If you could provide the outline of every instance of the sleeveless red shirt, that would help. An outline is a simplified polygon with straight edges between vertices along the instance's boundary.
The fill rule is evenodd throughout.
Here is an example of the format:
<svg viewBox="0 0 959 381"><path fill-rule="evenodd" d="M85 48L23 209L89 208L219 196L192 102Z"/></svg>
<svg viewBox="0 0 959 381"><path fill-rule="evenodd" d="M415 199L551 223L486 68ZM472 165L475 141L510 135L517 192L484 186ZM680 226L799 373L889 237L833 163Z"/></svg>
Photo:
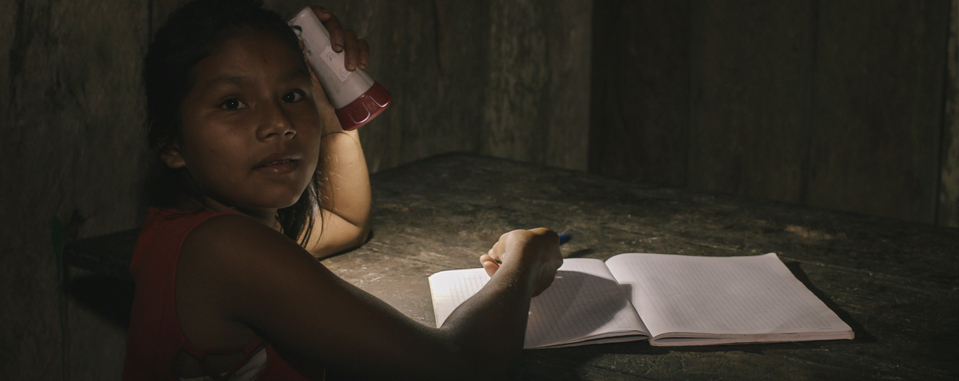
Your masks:
<svg viewBox="0 0 959 381"><path fill-rule="evenodd" d="M307 380L280 357L271 345L259 337L245 347L201 349L191 344L183 332L177 318L174 292L178 258L182 245L189 233L201 223L212 217L230 212L186 211L182 210L150 208L136 244L130 267L136 288L127 340L127 345L122 380L179 380L173 369L174 359L184 351L202 361L208 354L246 353L247 357L225 376L229 376L247 362L253 351L262 346L267 351L267 361L265 366L258 374L256 380ZM220 375L207 374L215 379L227 379ZM207 373L213 372L207 366Z"/></svg>

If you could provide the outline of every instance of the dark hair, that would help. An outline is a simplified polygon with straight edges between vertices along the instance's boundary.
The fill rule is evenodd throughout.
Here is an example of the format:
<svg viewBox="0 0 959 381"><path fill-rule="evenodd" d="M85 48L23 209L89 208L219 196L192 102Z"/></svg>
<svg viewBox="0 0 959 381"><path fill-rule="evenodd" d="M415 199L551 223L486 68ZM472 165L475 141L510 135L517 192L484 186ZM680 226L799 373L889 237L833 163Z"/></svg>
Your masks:
<svg viewBox="0 0 959 381"><path fill-rule="evenodd" d="M192 72L195 65L213 53L216 48L238 31L245 29L273 33L292 49L306 66L297 36L284 20L276 13L263 9L260 0L198 0L189 3L176 10L156 33L149 47L144 64L144 76L147 100L148 145L158 154L169 150L181 137L182 120L180 110L184 98L193 86L194 76ZM203 204L203 192L198 188L184 168L174 169L169 167L158 157L152 164L146 183L145 200L148 206L171 208L184 198L191 198ZM305 227L302 243L308 240L314 221L314 206L318 205L319 174L315 174L309 185L296 203L290 207L278 209L276 217L282 228L283 234L296 241Z"/></svg>

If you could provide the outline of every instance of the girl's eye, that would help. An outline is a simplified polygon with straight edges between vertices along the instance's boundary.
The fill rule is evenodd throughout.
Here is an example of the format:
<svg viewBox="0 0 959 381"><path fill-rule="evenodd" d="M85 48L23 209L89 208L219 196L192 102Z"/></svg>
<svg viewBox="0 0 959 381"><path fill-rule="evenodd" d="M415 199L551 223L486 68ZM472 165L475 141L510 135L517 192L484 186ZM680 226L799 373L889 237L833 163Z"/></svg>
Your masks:
<svg viewBox="0 0 959 381"><path fill-rule="evenodd" d="M228 110L238 110L247 106L240 100L236 98L231 98L222 102L218 107Z"/></svg>
<svg viewBox="0 0 959 381"><path fill-rule="evenodd" d="M292 103L297 102L304 98L304 94L302 90L295 90L284 95L282 99L285 103Z"/></svg>

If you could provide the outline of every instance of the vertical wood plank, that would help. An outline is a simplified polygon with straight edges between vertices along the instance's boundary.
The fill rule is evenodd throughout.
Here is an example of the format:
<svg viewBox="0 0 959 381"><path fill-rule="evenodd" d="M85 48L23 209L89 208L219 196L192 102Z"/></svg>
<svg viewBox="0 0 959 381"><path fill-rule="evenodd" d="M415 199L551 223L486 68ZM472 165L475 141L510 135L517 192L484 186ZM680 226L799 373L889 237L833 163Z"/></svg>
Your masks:
<svg viewBox="0 0 959 381"><path fill-rule="evenodd" d="M56 59L57 77L54 81L56 92L42 95L60 108L50 120L60 141L56 156L61 162L49 169L56 173L57 188L70 190L62 193L57 214L67 219L75 210L85 219L79 234L97 235L139 225L141 179L150 154L145 145L145 101L141 72L149 32L148 3L135 0L81 1L51 1L54 10L52 22L56 45L51 52ZM67 362L70 379L119 379L125 352L126 327L119 326L74 298L67 298L66 313L69 320ZM43 153L45 143L27 143L35 150Z"/></svg>
<svg viewBox="0 0 959 381"><path fill-rule="evenodd" d="M545 26L547 15L541 4L533 0L501 0L490 2L490 17L491 25L488 87L484 118L487 124L482 131L481 152L494 156L539 163L545 163L546 142L548 118L545 107L548 103L547 91L550 79L547 64L547 36Z"/></svg>
<svg viewBox="0 0 959 381"><path fill-rule="evenodd" d="M812 2L806 0L770 1L694 1L692 22L690 64L691 68L690 134L688 186L795 202L800 200L802 161L807 145L806 118L810 110L811 74L813 46L812 24L814 8Z"/></svg>
<svg viewBox="0 0 959 381"><path fill-rule="evenodd" d="M595 2L593 30L593 87L591 91L591 110L589 171L623 179L632 179L674 185L685 185L688 138L689 102L689 63L688 59L690 20L688 1L639 1L608 0Z"/></svg>
<svg viewBox="0 0 959 381"><path fill-rule="evenodd" d="M584 0L565 0L559 3L538 1L491 3L454 0L379 2L334 0L323 4L370 42L372 60L368 73L391 91L395 102L382 116L361 130L360 135L372 171L395 166L439 153L453 151L478 151L500 156L584 170L587 162L589 78L590 22L591 2ZM291 15L311 2L266 1L268 7L284 15ZM154 17L157 24L183 0L155 0ZM492 57L491 49L500 53Z"/></svg>
<svg viewBox="0 0 959 381"><path fill-rule="evenodd" d="M959 4L959 0L952 0L949 15L949 35L946 50L947 54L944 93L945 98L944 105L942 131L941 168L939 183L939 194L937 216L937 224L942 226L959 227L959 45Z"/></svg>
<svg viewBox="0 0 959 381"><path fill-rule="evenodd" d="M6 47L0 50L0 97L0 128L6 131L12 122L13 116L10 111L13 104L13 97L11 83L11 78L16 76L12 64L21 61L18 55L22 55L22 37L18 38L17 33L19 22L18 18L22 17L23 2L5 1L0 3L0 46Z"/></svg>
<svg viewBox="0 0 959 381"><path fill-rule="evenodd" d="M814 123L807 200L809 205L873 214L929 223L934 223L938 187L942 117L943 79L949 0L886 0L864 3L850 0L820 1L817 53Z"/></svg>
<svg viewBox="0 0 959 381"><path fill-rule="evenodd" d="M393 167L443 152L456 151L477 151L481 125L487 67L488 3L461 0L407 1L325 1L322 5L338 16L346 26L368 41L371 52L371 61L367 73L390 91L394 101L382 115L359 130L371 172ZM315 4L308 1L269 1L266 6L285 16L291 16L306 6Z"/></svg>
<svg viewBox="0 0 959 381"><path fill-rule="evenodd" d="M477 150L484 87L483 77L475 73L485 71L486 60L483 42L488 32L485 22L486 5L473 2L441 0L434 2L408 0L391 2L330 0L321 4L335 14L346 26L370 44L371 60L367 73L389 90L394 100L390 107L376 119L360 129L360 137L371 173L444 152ZM318 4L306 0L289 1L265 0L265 7L288 19L305 7ZM155 0L154 17L157 26L172 10L188 0ZM441 69L441 54L445 63L445 73ZM440 29L437 24L444 20L445 29ZM440 44L437 37L440 32L444 43Z"/></svg>
<svg viewBox="0 0 959 381"><path fill-rule="evenodd" d="M494 156L584 170L587 162L589 89L589 17L581 14L591 9L591 3L584 0L564 0L558 3L532 0L512 1L499 0L490 2L489 73L484 113L485 127L481 133L480 152Z"/></svg>
<svg viewBox="0 0 959 381"><path fill-rule="evenodd" d="M72 214L79 217L70 228L83 237L136 226L140 183L145 160L142 83L140 75L148 30L148 4L132 0L89 1L27 0L0 4L0 13L4 13L0 36L4 41L2 75L0 82L4 139L0 140L0 197L4 198L3 216L13 222L0 231L0 238L4 243L0 260L0 305L7 307L0 333L0 352L7 356L0 366L4 379L119 379L124 350L124 330L103 320L100 316L67 298L61 305L57 262L50 239L50 222L55 216L70 223ZM65 329L59 324L62 315L69 321Z"/></svg>
<svg viewBox="0 0 959 381"><path fill-rule="evenodd" d="M593 1L585 0L549 1L552 7L547 14L546 32L547 36L547 64L550 76L548 92L549 98L547 109L549 117L545 164L569 169L586 170L588 165L588 156L591 56L591 30Z"/></svg>

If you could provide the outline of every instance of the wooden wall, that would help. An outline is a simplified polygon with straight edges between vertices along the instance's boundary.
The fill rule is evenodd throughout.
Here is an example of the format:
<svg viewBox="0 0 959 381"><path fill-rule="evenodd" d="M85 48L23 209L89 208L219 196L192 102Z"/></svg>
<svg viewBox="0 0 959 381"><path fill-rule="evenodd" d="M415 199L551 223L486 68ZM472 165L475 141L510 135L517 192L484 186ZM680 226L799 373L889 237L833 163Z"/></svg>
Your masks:
<svg viewBox="0 0 959 381"><path fill-rule="evenodd" d="M592 2L588 0L498 0L494 1L440 0L357 1L331 0L322 2L371 45L371 62L368 73L390 91L394 101L386 113L360 132L371 171L375 172L443 152L467 151L567 168L586 170L587 159L591 19L583 16L591 14ZM156 28L183 0L152 0L152 23ZM313 2L267 0L265 5L283 15L292 15Z"/></svg>
<svg viewBox="0 0 959 381"><path fill-rule="evenodd" d="M118 379L124 350L125 330L117 321L72 292L102 292L98 304L111 304L110 286L80 271L59 268L51 240L51 224L56 218L66 223L70 238L87 237L138 226L138 199L142 170L151 154L145 147L141 63L151 34L183 0L0 0L0 129L5 135L0 141L0 193L4 226L0 233L0 305L7 310L0 315L0 374L5 379L30 380L73 379ZM321 2L371 43L372 57L369 73L391 91L395 104L360 132L371 171L379 171L443 152L466 151L584 170L587 159L591 0L528 1L406 0L330 0ZM312 2L269 0L267 6L288 17Z"/></svg>
<svg viewBox="0 0 959 381"><path fill-rule="evenodd" d="M956 158L947 154L955 145L955 70L946 70L947 57L955 63L955 50L947 56L951 0L814 1L810 0L757 1L637 1L603 0L595 3L593 46L611 55L594 55L594 69L589 169L600 174L761 197L815 206L952 226L959 225ZM599 22L606 19L615 20L606 26Z"/></svg>
<svg viewBox="0 0 959 381"><path fill-rule="evenodd" d="M145 163L142 82L139 74L148 34L148 8L136 1L0 1L0 109L0 193L3 223L0 233L0 325L0 376L13 380L118 379L126 332L67 295L58 275L58 258L51 240L51 222L57 217L69 223L73 235L93 235L129 228L137 224L138 181Z"/></svg>
<svg viewBox="0 0 959 381"><path fill-rule="evenodd" d="M541 0L506 0L488 1L448 0L356 1L332 0L323 3L370 43L372 60L368 73L387 87L395 102L382 117L363 129L360 136L373 172L444 152L468 151L525 161L585 170L587 158L590 45L590 17L592 2L588 0L545 1ZM266 1L281 14L294 14L309 1Z"/></svg>
<svg viewBox="0 0 959 381"><path fill-rule="evenodd" d="M956 0L817 1L493 0L482 2L466 0L331 0L322 2L371 43L373 58L369 73L393 93L395 104L360 133L372 171L379 171L443 152L467 151L633 179L737 193L952 226L959 221L959 119L956 114ZM4 223L0 236L0 374L6 379L118 379L125 337L123 328L63 287L51 238L51 222L65 221L69 237L89 237L136 226L142 167L151 154L144 147L141 63L151 33L182 0L0 0L0 198ZM271 0L266 3L284 15L292 15L308 2ZM86 279L88 274L67 270L66 284ZM953 19L947 57L947 10L951 3Z"/></svg>
<svg viewBox="0 0 959 381"><path fill-rule="evenodd" d="M949 34L947 45L946 83L944 87L944 94L943 129L940 152L941 158L941 173L940 177L937 216L937 224L944 226L959 227L959 0L951 0Z"/></svg>

